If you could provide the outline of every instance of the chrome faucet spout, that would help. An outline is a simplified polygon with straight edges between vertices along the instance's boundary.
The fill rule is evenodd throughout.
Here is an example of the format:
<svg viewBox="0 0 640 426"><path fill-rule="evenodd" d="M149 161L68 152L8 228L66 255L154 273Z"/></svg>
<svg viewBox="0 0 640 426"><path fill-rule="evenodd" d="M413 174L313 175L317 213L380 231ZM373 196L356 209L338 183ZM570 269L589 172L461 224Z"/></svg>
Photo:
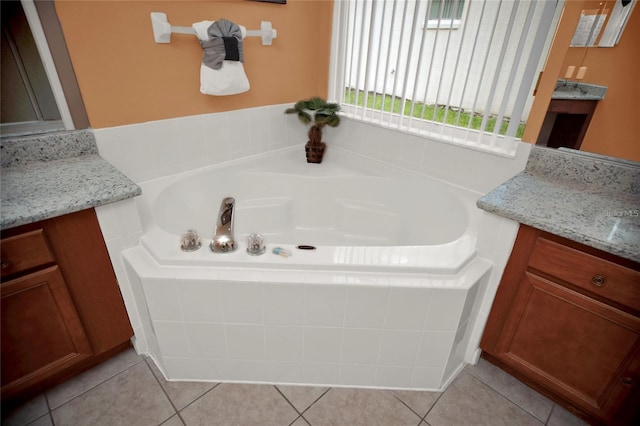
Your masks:
<svg viewBox="0 0 640 426"><path fill-rule="evenodd" d="M234 221L234 215L235 199L231 197L227 197L222 200L220 207L216 224L215 234L210 244L210 249L214 252L229 252L234 250L238 247L234 237L233 225Z"/></svg>

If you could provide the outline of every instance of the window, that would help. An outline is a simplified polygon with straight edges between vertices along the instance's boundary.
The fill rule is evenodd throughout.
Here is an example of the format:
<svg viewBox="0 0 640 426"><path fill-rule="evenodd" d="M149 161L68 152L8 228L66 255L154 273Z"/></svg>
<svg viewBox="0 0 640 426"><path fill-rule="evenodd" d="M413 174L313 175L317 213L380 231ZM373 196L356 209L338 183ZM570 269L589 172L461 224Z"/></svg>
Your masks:
<svg viewBox="0 0 640 426"><path fill-rule="evenodd" d="M469 1L439 0L424 1L400 0L354 0L335 3L331 83L331 98L340 100L343 111L350 117L450 142L507 156L515 156L516 140L521 136L531 103L535 77L542 66L553 35L552 24L557 23L561 9L552 1L479 0ZM440 22L434 30L425 25L439 15Z"/></svg>
<svg viewBox="0 0 640 426"><path fill-rule="evenodd" d="M446 19L452 19L461 20L462 14L464 7L464 0L432 0L431 3L432 3L429 15L429 20Z"/></svg>
<svg viewBox="0 0 640 426"><path fill-rule="evenodd" d="M446 28L459 28L461 18L463 13L465 1L463 0L432 0L427 23L427 29Z"/></svg>

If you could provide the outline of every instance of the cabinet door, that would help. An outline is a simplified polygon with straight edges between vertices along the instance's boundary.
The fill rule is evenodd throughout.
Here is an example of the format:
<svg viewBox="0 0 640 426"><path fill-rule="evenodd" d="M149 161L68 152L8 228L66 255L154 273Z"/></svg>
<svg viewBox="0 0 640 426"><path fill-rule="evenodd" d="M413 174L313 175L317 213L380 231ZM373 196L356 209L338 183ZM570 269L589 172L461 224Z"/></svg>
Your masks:
<svg viewBox="0 0 640 426"><path fill-rule="evenodd" d="M117 281L94 210L88 209L43 221L42 224L68 288L92 347L96 353L102 353L129 341L133 333Z"/></svg>
<svg viewBox="0 0 640 426"><path fill-rule="evenodd" d="M505 363L589 412L605 420L612 418L631 391L640 372L640 319L528 272L523 277L504 327L497 342L495 356Z"/></svg>
<svg viewBox="0 0 640 426"><path fill-rule="evenodd" d="M7 397L92 355L92 350L67 289L63 278L57 266L52 267L0 284L1 304L1 347L0 352L2 380L2 396Z"/></svg>

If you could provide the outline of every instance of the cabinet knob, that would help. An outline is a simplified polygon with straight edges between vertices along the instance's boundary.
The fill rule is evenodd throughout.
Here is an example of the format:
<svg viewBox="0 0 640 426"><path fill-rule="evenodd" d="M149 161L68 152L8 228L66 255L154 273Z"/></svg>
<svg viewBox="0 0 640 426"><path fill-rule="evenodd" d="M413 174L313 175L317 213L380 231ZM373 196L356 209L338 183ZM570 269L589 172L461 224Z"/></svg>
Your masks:
<svg viewBox="0 0 640 426"><path fill-rule="evenodd" d="M594 275L591 279L591 283L596 286L599 287L601 287L605 285L606 283L606 279L604 276L600 275Z"/></svg>
<svg viewBox="0 0 640 426"><path fill-rule="evenodd" d="M5 258L2 258L0 261L0 268L3 269L7 268L10 264L9 260Z"/></svg>
<svg viewBox="0 0 640 426"><path fill-rule="evenodd" d="M622 377L620 380L620 382L623 386L628 387L634 387L635 385L634 381L632 377Z"/></svg>

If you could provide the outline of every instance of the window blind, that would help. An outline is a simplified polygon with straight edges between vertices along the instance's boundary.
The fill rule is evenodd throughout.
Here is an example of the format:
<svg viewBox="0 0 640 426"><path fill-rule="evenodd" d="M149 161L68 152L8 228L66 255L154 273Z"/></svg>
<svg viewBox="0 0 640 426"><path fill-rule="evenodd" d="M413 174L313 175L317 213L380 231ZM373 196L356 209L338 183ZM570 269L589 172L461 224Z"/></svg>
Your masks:
<svg viewBox="0 0 640 426"><path fill-rule="evenodd" d="M507 156L513 156L530 108L535 77L542 66L560 11L556 1L484 0L350 0L335 2L332 55L331 96L339 102L347 116L393 128Z"/></svg>

